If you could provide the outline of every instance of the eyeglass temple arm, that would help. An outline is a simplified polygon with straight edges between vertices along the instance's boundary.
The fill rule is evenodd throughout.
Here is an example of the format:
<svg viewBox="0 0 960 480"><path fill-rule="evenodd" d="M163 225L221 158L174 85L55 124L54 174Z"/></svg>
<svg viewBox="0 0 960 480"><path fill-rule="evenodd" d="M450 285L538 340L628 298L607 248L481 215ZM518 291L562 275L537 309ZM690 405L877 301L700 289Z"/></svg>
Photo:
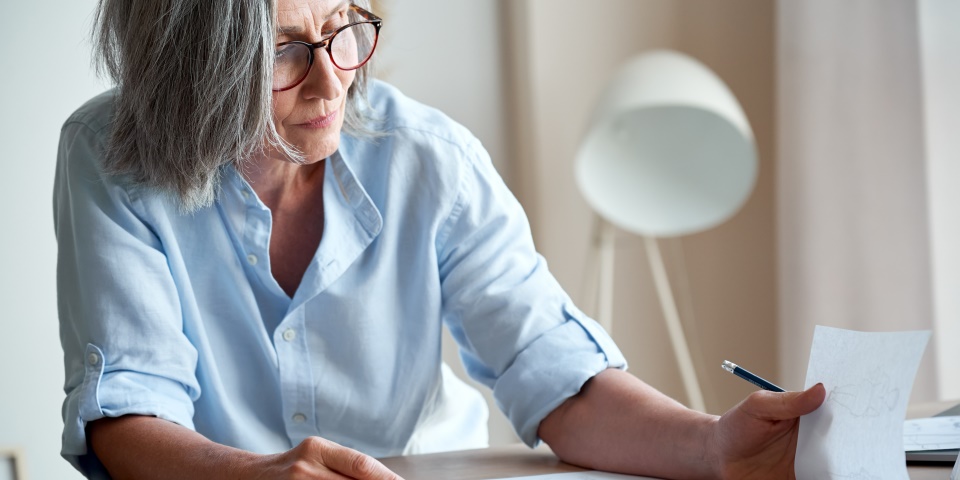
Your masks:
<svg viewBox="0 0 960 480"><path fill-rule="evenodd" d="M365 19L372 22L381 23L382 19L376 15L371 12L360 7L355 4L351 4L351 9Z"/></svg>

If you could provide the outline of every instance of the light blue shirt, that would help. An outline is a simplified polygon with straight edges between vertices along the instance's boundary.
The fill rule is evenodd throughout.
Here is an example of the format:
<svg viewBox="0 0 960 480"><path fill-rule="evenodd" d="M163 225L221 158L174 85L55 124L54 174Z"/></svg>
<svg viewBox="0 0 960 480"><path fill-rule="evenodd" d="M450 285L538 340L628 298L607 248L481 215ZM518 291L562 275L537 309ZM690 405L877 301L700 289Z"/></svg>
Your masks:
<svg viewBox="0 0 960 480"><path fill-rule="evenodd" d="M387 135L373 140L343 136L338 152L325 161L323 238L292 300L271 276L269 250L272 214L234 168L225 168L214 206L183 215L171 197L103 174L100 166L112 114L112 91L95 98L69 117L62 130L54 194L54 214L58 246L58 302L66 374L62 455L90 477L102 476L102 467L86 446L85 424L98 419L129 414L153 415L193 429L214 441L254 452L271 453L287 450L309 436L320 436L377 457L486 446L487 411L481 396L450 373L441 360L441 327L445 323L458 343L468 375L488 387L524 442L534 446L540 421L595 374L609 367L625 368L623 356L605 332L573 305L535 250L522 208L505 186L478 140L443 114L408 99L391 86L375 81L370 84L370 102Z"/></svg>

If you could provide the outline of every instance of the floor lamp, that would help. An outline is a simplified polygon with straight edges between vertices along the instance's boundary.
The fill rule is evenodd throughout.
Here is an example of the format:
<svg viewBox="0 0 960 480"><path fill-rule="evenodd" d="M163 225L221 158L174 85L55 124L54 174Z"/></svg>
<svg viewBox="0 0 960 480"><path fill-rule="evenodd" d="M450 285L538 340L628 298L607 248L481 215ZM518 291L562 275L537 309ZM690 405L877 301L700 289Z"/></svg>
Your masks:
<svg viewBox="0 0 960 480"><path fill-rule="evenodd" d="M656 238L676 237L703 231L716 226L733 216L747 200L756 181L758 164L753 135L746 117L734 96L719 77L698 61L678 52L658 50L642 54L627 61L612 79L598 102L590 127L581 144L575 163L575 177L582 193L596 215L592 246L593 278L588 280L595 302L594 314L605 328L612 328L615 227L643 238L660 304L691 408L704 411L705 405L675 299Z"/></svg>

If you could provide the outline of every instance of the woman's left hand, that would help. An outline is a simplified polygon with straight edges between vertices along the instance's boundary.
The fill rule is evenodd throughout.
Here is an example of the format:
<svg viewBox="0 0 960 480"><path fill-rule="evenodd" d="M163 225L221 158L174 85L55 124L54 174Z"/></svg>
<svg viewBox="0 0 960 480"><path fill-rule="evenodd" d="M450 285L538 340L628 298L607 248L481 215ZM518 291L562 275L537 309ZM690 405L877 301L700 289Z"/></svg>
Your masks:
<svg viewBox="0 0 960 480"><path fill-rule="evenodd" d="M720 477L726 479L795 479L794 465L799 429L799 417L815 411L823 402L826 394L823 384L818 384L805 391L778 393L766 391L754 392L718 420L713 443Z"/></svg>

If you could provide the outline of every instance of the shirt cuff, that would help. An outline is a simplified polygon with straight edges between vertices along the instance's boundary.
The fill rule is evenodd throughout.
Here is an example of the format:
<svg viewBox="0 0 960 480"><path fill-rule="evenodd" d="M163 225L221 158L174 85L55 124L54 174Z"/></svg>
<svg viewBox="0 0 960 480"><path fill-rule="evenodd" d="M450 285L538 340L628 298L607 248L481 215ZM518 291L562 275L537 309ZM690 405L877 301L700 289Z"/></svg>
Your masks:
<svg viewBox="0 0 960 480"><path fill-rule="evenodd" d="M106 417L117 417L125 415L137 415L152 416L173 422L193 430L193 401L184 386L178 382L158 376L127 370L105 371L106 358L100 348L92 344L87 344L83 359L85 371L82 383L76 388L68 392L63 408L64 427L61 455L79 471L89 478L109 478L96 456L87 448L86 425L90 422Z"/></svg>
<svg viewBox="0 0 960 480"><path fill-rule="evenodd" d="M627 365L623 355L603 328L568 302L563 308L564 315L567 321L543 334L522 351L494 385L494 396L499 406L509 418L521 440L530 447L536 447L540 441L537 433L541 421L567 399L577 394L588 379L609 368L626 369Z"/></svg>

